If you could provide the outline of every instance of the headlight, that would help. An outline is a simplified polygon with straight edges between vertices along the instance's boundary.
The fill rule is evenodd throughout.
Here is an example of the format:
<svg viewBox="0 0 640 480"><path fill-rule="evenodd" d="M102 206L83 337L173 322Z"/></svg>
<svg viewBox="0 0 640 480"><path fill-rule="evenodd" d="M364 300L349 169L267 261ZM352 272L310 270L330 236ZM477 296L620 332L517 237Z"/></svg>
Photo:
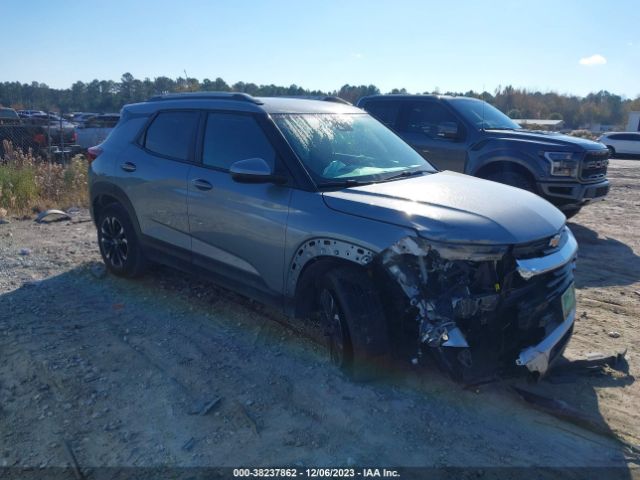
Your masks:
<svg viewBox="0 0 640 480"><path fill-rule="evenodd" d="M576 177L578 172L578 161L574 158L574 154L571 152L544 152L544 156L550 163L550 174L553 176Z"/></svg>

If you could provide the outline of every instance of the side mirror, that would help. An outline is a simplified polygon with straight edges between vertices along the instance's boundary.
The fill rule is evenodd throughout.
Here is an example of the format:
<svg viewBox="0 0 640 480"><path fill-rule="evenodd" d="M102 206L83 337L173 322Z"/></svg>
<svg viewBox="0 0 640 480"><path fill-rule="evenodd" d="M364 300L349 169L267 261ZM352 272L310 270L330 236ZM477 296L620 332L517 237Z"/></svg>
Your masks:
<svg viewBox="0 0 640 480"><path fill-rule="evenodd" d="M263 158L251 158L250 159L240 160L233 163L230 167L229 171L233 180L240 183L271 183L282 184L287 182L287 178L280 175L276 175L272 172L271 168Z"/></svg>
<svg viewBox="0 0 640 480"><path fill-rule="evenodd" d="M458 124L454 122L445 122L438 125L438 131L437 135L442 138L449 139L457 139L459 131L458 130Z"/></svg>

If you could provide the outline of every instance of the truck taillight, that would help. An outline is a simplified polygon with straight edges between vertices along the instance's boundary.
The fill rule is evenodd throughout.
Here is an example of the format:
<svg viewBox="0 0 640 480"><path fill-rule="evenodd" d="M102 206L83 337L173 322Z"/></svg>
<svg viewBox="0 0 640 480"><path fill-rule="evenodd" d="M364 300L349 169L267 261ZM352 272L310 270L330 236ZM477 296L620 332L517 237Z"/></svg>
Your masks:
<svg viewBox="0 0 640 480"><path fill-rule="evenodd" d="M74 129L72 136L72 140L74 144L75 143L77 142L77 133Z"/></svg>
<svg viewBox="0 0 640 480"><path fill-rule="evenodd" d="M93 162L103 151L99 146L96 146L88 148L87 153L88 162L89 164Z"/></svg>
<svg viewBox="0 0 640 480"><path fill-rule="evenodd" d="M46 144L46 137L45 135L41 133L38 133L34 135L33 140L36 143L41 146Z"/></svg>

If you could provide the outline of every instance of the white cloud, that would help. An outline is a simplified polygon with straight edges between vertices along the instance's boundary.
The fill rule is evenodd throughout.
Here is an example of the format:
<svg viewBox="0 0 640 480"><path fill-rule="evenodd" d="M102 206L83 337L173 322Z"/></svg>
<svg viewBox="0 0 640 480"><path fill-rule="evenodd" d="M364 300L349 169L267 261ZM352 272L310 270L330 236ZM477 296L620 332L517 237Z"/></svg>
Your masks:
<svg viewBox="0 0 640 480"><path fill-rule="evenodd" d="M603 65L607 63L607 61L605 57L599 54L595 54L588 57L581 58L578 64L589 67Z"/></svg>
<svg viewBox="0 0 640 480"><path fill-rule="evenodd" d="M364 55L361 53L354 53L353 52L352 57L356 59L360 59L364 58Z"/></svg>

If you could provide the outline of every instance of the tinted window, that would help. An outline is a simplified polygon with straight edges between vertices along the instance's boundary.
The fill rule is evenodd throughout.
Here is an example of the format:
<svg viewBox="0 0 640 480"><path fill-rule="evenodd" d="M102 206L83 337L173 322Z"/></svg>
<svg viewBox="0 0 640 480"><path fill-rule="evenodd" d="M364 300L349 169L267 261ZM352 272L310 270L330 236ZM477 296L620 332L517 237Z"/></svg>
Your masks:
<svg viewBox="0 0 640 480"><path fill-rule="evenodd" d="M395 126L399 110L399 102L382 101L380 102L370 102L366 103L364 108L373 116L387 126L391 128Z"/></svg>
<svg viewBox="0 0 640 480"><path fill-rule="evenodd" d="M422 102L408 105L406 124L403 130L412 133L424 133L431 137L438 138L439 127L445 124L457 123L455 116L440 104L433 102Z"/></svg>
<svg viewBox="0 0 640 480"><path fill-rule="evenodd" d="M275 162L275 152L262 130L254 118L248 115L210 113L207 119L203 150L203 164L228 170L232 163L251 158L263 158L274 170Z"/></svg>
<svg viewBox="0 0 640 480"><path fill-rule="evenodd" d="M147 130L145 138L145 147L152 152L165 156L181 160L188 160L190 148L193 142L199 115L195 112L162 112L156 116L152 123Z"/></svg>
<svg viewBox="0 0 640 480"><path fill-rule="evenodd" d="M638 141L640 140L640 136L637 135L632 133L627 133L629 134L623 134L619 136L620 138L619 137L620 140L631 141Z"/></svg>
<svg viewBox="0 0 640 480"><path fill-rule="evenodd" d="M488 103L477 99L465 97L456 97L448 100L448 103L461 115L468 121L480 129L520 129L521 127L506 115L496 108Z"/></svg>

